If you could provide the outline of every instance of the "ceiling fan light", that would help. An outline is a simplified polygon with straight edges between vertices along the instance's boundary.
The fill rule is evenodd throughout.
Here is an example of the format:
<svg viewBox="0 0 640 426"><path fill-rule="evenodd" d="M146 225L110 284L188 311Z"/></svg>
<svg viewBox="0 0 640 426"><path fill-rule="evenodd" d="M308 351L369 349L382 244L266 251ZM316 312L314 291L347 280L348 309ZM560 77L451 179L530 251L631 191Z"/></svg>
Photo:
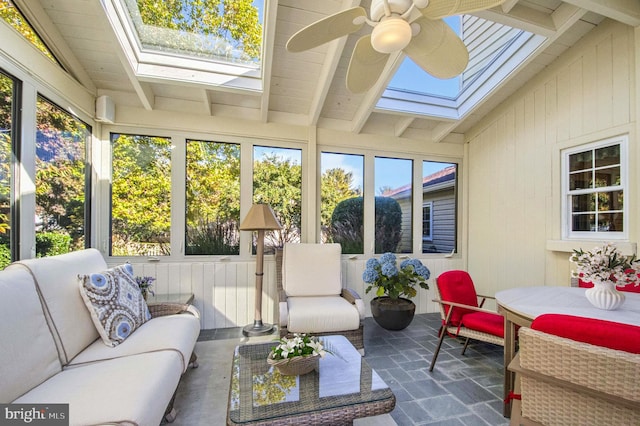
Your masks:
<svg viewBox="0 0 640 426"><path fill-rule="evenodd" d="M374 49L379 52L388 54L404 49L409 43L412 36L412 32L410 24L400 17L390 17L379 22L373 29L371 36L371 43Z"/></svg>

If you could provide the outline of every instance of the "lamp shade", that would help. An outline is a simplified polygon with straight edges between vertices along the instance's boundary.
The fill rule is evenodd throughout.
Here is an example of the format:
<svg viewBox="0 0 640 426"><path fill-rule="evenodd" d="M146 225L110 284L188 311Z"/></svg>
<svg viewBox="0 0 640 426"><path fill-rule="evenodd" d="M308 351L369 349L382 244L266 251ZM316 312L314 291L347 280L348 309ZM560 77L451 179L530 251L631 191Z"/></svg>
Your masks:
<svg viewBox="0 0 640 426"><path fill-rule="evenodd" d="M275 215L271 207L267 204L253 204L251 208L240 226L239 230L270 230L281 229L282 227Z"/></svg>

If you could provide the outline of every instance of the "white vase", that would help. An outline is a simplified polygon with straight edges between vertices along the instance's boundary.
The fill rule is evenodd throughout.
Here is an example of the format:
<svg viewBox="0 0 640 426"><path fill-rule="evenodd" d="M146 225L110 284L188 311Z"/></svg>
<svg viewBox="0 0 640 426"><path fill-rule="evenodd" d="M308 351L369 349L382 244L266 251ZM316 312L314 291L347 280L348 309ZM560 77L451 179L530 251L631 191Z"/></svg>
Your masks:
<svg viewBox="0 0 640 426"><path fill-rule="evenodd" d="M612 282L603 282L595 284L595 282L593 287L586 290L585 295L591 304L597 308L605 310L616 310L621 306L625 299L625 295L617 290L615 284Z"/></svg>

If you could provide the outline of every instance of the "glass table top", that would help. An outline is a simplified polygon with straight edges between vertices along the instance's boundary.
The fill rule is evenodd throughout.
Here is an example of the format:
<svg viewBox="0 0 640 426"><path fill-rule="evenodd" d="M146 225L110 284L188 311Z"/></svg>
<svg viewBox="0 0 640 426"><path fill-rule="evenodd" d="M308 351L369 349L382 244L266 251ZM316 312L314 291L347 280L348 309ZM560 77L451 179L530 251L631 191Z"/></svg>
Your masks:
<svg viewBox="0 0 640 426"><path fill-rule="evenodd" d="M389 387L367 363L355 348L342 336L328 336L321 339L326 348L333 353L319 360L318 370L301 376L283 376L265 361L275 342L237 346L234 355L231 380L228 419L228 424L248 424L268 421L277 424L277 420L295 417L301 420L300 416L312 416L321 411L327 422L334 421L338 418L345 421L359 417L381 414L391 411L395 405L395 396Z"/></svg>

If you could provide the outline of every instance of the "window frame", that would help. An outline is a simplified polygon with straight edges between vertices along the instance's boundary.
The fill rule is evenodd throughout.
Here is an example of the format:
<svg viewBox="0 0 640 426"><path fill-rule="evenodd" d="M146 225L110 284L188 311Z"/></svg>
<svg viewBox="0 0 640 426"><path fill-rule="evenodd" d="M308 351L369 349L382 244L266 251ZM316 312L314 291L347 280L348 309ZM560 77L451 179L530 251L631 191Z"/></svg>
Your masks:
<svg viewBox="0 0 640 426"><path fill-rule="evenodd" d="M561 150L562 202L562 232L563 240L608 240L624 241L628 239L629 231L629 196L630 192L628 176L629 164L628 144L629 138L628 133L603 139ZM571 196L601 192L609 192L621 190L624 198L622 210L623 218L623 231L619 232L583 231L572 231L572 222ZM597 188L574 190L569 190L570 178L570 156L574 154L591 151L612 146L619 145L620 149L620 185ZM592 166L590 170L596 170Z"/></svg>

